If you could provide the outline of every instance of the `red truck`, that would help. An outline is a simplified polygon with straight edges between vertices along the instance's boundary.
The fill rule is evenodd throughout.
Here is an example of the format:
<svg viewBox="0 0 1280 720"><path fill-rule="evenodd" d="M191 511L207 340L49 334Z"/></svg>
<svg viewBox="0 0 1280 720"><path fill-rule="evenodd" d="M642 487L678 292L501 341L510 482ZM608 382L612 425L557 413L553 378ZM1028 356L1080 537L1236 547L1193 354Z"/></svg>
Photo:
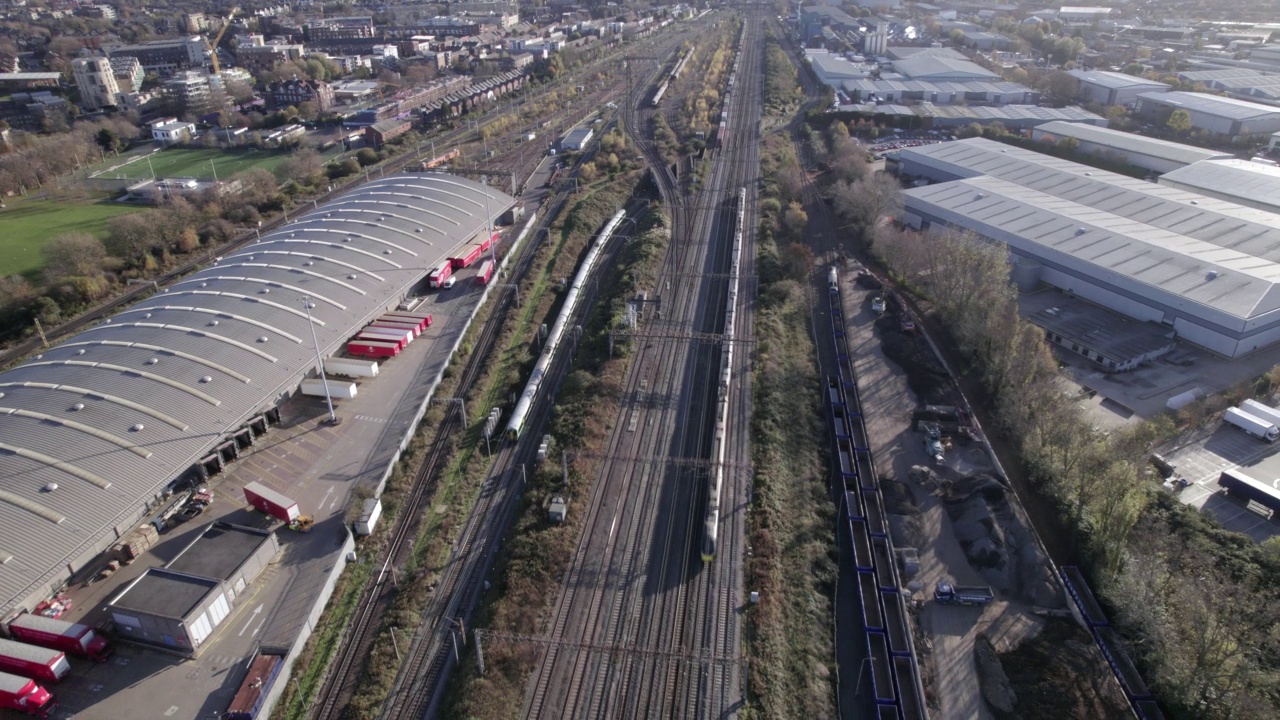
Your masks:
<svg viewBox="0 0 1280 720"><path fill-rule="evenodd" d="M411 311L391 311L384 316L387 317L402 317L411 319L418 323L423 331L432 325L432 316L430 313Z"/></svg>
<svg viewBox="0 0 1280 720"><path fill-rule="evenodd" d="M15 618L9 625L10 634L13 639L30 644L53 649L99 662L105 662L112 652L112 648L108 640L100 635L91 627L84 625L28 613Z"/></svg>
<svg viewBox="0 0 1280 720"><path fill-rule="evenodd" d="M477 280L479 285L486 285L492 277L494 265L492 260L485 260L477 274Z"/></svg>
<svg viewBox="0 0 1280 720"><path fill-rule="evenodd" d="M373 341L353 340L347 343L347 352L352 355L365 357L382 358L394 357L399 354L401 347L396 343L386 343Z"/></svg>
<svg viewBox="0 0 1280 720"><path fill-rule="evenodd" d="M451 259L445 259L438 267L430 272L428 276L430 287L437 289L442 288L446 280L452 275L453 265Z"/></svg>
<svg viewBox="0 0 1280 720"><path fill-rule="evenodd" d="M300 513L297 503L278 492L256 482L249 482L243 490L246 499L253 507L286 523L291 523L299 519Z"/></svg>
<svg viewBox="0 0 1280 720"><path fill-rule="evenodd" d="M50 683L58 683L70 670L70 664L64 652L0 638L0 672L8 672Z"/></svg>
<svg viewBox="0 0 1280 720"><path fill-rule="evenodd" d="M39 718L47 718L58 708L58 704L51 694L33 680L15 675L0 672L0 708L18 711Z"/></svg>

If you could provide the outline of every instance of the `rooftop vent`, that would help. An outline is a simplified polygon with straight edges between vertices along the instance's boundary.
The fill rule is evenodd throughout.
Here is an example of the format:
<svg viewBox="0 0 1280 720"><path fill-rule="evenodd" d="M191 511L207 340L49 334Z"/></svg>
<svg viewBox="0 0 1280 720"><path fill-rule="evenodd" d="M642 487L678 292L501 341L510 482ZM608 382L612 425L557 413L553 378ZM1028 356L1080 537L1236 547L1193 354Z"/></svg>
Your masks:
<svg viewBox="0 0 1280 720"><path fill-rule="evenodd" d="M310 267L314 265L314 261L307 260L302 264L306 267Z"/></svg>
<svg viewBox="0 0 1280 720"><path fill-rule="evenodd" d="M260 293L261 294L267 294L270 292L270 288L263 288L259 291Z"/></svg>
<svg viewBox="0 0 1280 720"><path fill-rule="evenodd" d="M76 355L84 355L86 352L86 350L82 348L76 351Z"/></svg>
<svg viewBox="0 0 1280 720"><path fill-rule="evenodd" d="M267 336L261 336L256 340L260 343L267 343L269 339Z"/></svg>
<svg viewBox="0 0 1280 720"><path fill-rule="evenodd" d="M355 280L357 279L357 275L353 273L354 274L349 274L347 277L348 280Z"/></svg>
<svg viewBox="0 0 1280 720"><path fill-rule="evenodd" d="M199 286L199 287L203 288L207 287L208 283L206 282L201 282Z"/></svg>
<svg viewBox="0 0 1280 720"><path fill-rule="evenodd" d="M50 493L56 491L59 487L57 483L52 482L47 484L42 488L42 492Z"/></svg>
<svg viewBox="0 0 1280 720"><path fill-rule="evenodd" d="M146 428L142 423L138 423L129 428L133 432L140 432Z"/></svg>
<svg viewBox="0 0 1280 720"><path fill-rule="evenodd" d="M207 376L202 376L200 379L200 383L206 384L211 382L213 377L205 375Z"/></svg>
<svg viewBox="0 0 1280 720"><path fill-rule="evenodd" d="M70 408L74 411L79 411L83 409L85 407L83 403L76 403Z"/></svg>
<svg viewBox="0 0 1280 720"><path fill-rule="evenodd" d="M1220 274L1216 271L1209 271L1206 276L1206 280L1211 281L1217 278Z"/></svg>
<svg viewBox="0 0 1280 720"><path fill-rule="evenodd" d="M153 358L149 358L146 362L147 365L154 365L158 363L159 362L158 358L152 357Z"/></svg>
<svg viewBox="0 0 1280 720"><path fill-rule="evenodd" d="M1078 227L1074 233L1077 237L1078 236L1085 234L1087 231L1087 229L1083 227Z"/></svg>
<svg viewBox="0 0 1280 720"><path fill-rule="evenodd" d="M1192 205L1197 205L1199 204L1198 200L1191 200L1190 203Z"/></svg>
<svg viewBox="0 0 1280 720"><path fill-rule="evenodd" d="M152 313L148 313L150 312L146 313L143 316L144 319L149 319L152 317Z"/></svg>
<svg viewBox="0 0 1280 720"><path fill-rule="evenodd" d="M215 326L219 325L219 321L215 319L216 320L212 320L209 322L209 326Z"/></svg>

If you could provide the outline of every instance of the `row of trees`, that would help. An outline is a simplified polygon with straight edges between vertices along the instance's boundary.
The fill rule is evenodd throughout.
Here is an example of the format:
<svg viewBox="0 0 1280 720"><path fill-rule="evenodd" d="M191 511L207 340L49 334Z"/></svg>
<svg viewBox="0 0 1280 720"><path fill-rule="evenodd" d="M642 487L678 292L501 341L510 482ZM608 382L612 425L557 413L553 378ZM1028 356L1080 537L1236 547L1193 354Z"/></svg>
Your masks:
<svg viewBox="0 0 1280 720"><path fill-rule="evenodd" d="M12 133L10 152L0 155L0 196L16 194L42 187L58 177L102 160L109 154L116 153L141 134L139 128L127 119L118 116L77 122L68 134L48 136L31 133Z"/></svg>

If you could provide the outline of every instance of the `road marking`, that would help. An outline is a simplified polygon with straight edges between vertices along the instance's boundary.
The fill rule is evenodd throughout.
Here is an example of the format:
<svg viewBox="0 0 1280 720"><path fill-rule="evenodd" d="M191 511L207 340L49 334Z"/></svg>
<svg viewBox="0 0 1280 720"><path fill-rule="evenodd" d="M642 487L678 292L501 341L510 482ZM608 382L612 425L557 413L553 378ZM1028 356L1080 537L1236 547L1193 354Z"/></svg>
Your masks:
<svg viewBox="0 0 1280 720"><path fill-rule="evenodd" d="M318 507L323 508L326 502L329 498L333 491L332 484L326 492L319 504Z"/></svg>
<svg viewBox="0 0 1280 720"><path fill-rule="evenodd" d="M173 716L176 712L180 709L179 706L169 706L171 707L163 714L167 717Z"/></svg>
<svg viewBox="0 0 1280 720"><path fill-rule="evenodd" d="M263 609L263 604L259 604L253 611L250 618L238 635L243 636L253 622L262 611ZM257 634L256 630L254 634L255 635Z"/></svg>

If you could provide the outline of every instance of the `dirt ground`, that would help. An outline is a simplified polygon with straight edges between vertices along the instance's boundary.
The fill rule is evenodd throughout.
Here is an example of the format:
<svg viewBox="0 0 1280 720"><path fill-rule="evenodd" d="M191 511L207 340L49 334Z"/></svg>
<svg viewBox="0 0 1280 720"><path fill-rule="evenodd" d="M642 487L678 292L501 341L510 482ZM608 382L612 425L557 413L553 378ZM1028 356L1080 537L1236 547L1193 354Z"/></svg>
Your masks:
<svg viewBox="0 0 1280 720"><path fill-rule="evenodd" d="M901 332L896 301L889 295L889 312L879 318L871 309L871 298L882 292L875 281L849 281L842 278L850 351L854 358L869 440L880 477L894 481L884 485L896 547L915 547L919 556L920 573L906 580L922 603L917 637L921 668L932 715L945 718L1102 718L1115 716L1113 698L1120 690L1087 634L1070 620L1046 619L1032 611L1037 607L1060 610L1065 602L1051 577L1047 559L1028 536L1026 514L1000 496L1014 497L989 481L992 465L981 444L956 445L943 466L931 466L923 445L923 434L911 427L921 396L929 404L954 404L959 398L944 368L922 338ZM930 600L935 582L996 586L998 600L983 609L941 605ZM994 650L985 664L977 662L977 648L985 644ZM995 526L990 538L974 536L974 527ZM972 561L986 552L995 553L990 564Z"/></svg>

